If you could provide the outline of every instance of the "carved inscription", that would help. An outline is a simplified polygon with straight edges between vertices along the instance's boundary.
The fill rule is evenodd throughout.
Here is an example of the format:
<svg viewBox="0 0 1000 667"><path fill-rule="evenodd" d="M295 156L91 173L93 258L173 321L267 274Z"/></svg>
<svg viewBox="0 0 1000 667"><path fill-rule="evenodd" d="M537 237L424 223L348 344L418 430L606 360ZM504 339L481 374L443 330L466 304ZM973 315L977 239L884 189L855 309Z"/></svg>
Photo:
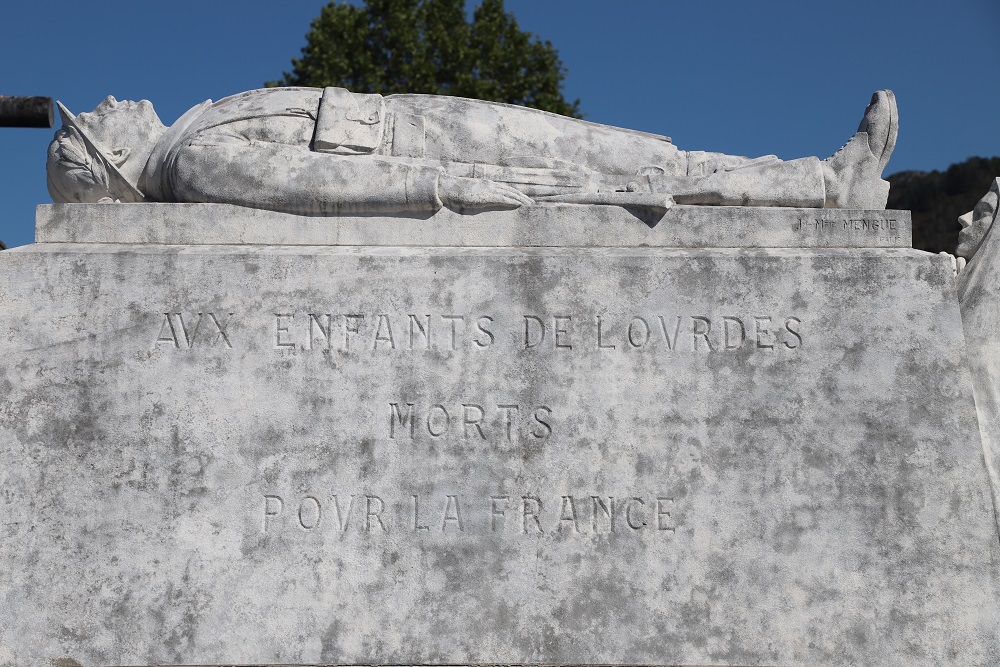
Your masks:
<svg viewBox="0 0 1000 667"><path fill-rule="evenodd" d="M870 235L874 237L874 241L880 243L899 243L902 239L900 222L897 218L879 217L835 217L827 214L822 217L808 218L799 218L796 227L797 231L809 231L821 234L832 234L842 231L852 235Z"/></svg>
<svg viewBox="0 0 1000 667"><path fill-rule="evenodd" d="M466 346L484 348L494 344L497 340L491 328L494 318L489 315L440 314L370 314L297 313L289 312L274 314L274 347L278 349L359 351L366 349L374 351L454 350Z"/></svg>
<svg viewBox="0 0 1000 667"><path fill-rule="evenodd" d="M519 317L487 315L425 314L366 314L298 313L275 313L272 329L274 349L308 353L316 351L364 352L401 352L475 350L503 348L527 351L555 351L563 354L588 350L644 350L668 353L706 353L742 350L772 352L798 350L803 344L804 319L798 316L771 313L723 314L677 314L653 313L628 316L556 314L523 314Z"/></svg>
<svg viewBox="0 0 1000 667"><path fill-rule="evenodd" d="M879 233L897 232L899 228L898 223L896 219L879 218L847 218L844 222L844 228L849 230L866 232Z"/></svg>
<svg viewBox="0 0 1000 667"><path fill-rule="evenodd" d="M543 495L535 492L518 494L504 492L482 497L450 493L430 495L410 494L408 498L389 499L375 494L286 495L264 494L260 505L261 531L265 534L280 534L289 531L308 533L316 531L380 533L410 532L420 534L479 534L536 535L559 534L590 535L627 535L642 532L671 536L676 532L674 496L667 494L645 495Z"/></svg>
<svg viewBox="0 0 1000 667"><path fill-rule="evenodd" d="M543 405L533 407L510 403L486 404L470 403L419 405L409 402L400 401L388 403L388 434L390 439L405 438L410 440L428 438L434 439L449 436L487 440L512 442L516 439L530 438L536 440L546 440L552 433L553 411L550 407Z"/></svg>
<svg viewBox="0 0 1000 667"><path fill-rule="evenodd" d="M503 349L533 353L552 351L563 355L588 351L643 351L668 354L733 352L740 350L763 353L790 352L800 349L804 342L805 320L797 315L768 313L649 313L626 316L600 314L592 315L531 313L518 315L407 314L315 313L284 312L271 314L271 348L294 353L368 353L381 354ZM234 313L196 312L165 312L160 319L153 346L183 350L214 347L234 348L229 328Z"/></svg>
<svg viewBox="0 0 1000 667"><path fill-rule="evenodd" d="M779 350L795 350L802 346L802 320L794 316L779 318L764 314L742 317L733 315L709 316L695 315L667 317L659 314L653 318L634 316L626 323L609 322L599 315L596 321L596 347L604 350L657 348L670 352L731 352L743 349L770 351Z"/></svg>
<svg viewBox="0 0 1000 667"><path fill-rule="evenodd" d="M202 347L219 346L232 349L233 345L227 332L228 324L233 313L200 312L193 314L164 312L160 328L155 342L156 346L171 346L177 349L191 350L197 344Z"/></svg>

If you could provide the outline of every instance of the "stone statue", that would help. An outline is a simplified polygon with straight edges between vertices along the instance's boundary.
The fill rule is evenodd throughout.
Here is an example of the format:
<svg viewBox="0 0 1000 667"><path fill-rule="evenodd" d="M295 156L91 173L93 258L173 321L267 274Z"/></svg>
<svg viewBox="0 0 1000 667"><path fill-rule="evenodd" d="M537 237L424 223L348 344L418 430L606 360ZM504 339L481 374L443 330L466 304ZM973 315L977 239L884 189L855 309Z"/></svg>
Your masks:
<svg viewBox="0 0 1000 667"><path fill-rule="evenodd" d="M995 178L985 196L978 202L973 211L960 216L959 221L962 225L956 255L969 263L959 271L958 293L966 342L969 350L969 362L986 465L994 490L994 501L998 524L1000 528L1000 282L996 268L1000 260L1000 229L996 223L1000 212L1000 178Z"/></svg>
<svg viewBox="0 0 1000 667"><path fill-rule="evenodd" d="M959 236L959 241L956 251L957 256L966 260L971 260L993 226L1000 208L1000 178L995 178L988 191L978 203L973 210L959 217L958 220L962 227Z"/></svg>
<svg viewBox="0 0 1000 667"><path fill-rule="evenodd" d="M433 212L444 206L461 212L490 208L514 208L537 201L624 202L659 192L682 204L884 209L890 184L880 178L895 145L898 123L895 99L890 90L875 93L856 134L836 153L825 161L810 157L783 162L773 155L754 159L697 151L679 151L667 137L589 122L517 106L444 96L356 94L341 88L277 88L251 91L193 107L169 128L164 127L149 102L118 102L110 96L93 111L75 116L60 104L64 125L50 145L47 165L49 190L55 202L216 202L309 215L393 212Z"/></svg>

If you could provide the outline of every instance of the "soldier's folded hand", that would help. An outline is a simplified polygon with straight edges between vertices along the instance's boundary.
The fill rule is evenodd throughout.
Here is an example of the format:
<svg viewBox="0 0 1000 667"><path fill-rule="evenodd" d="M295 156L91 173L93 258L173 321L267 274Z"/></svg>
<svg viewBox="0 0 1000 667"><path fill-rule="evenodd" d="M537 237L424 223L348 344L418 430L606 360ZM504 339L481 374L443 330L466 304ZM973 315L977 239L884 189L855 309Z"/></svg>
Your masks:
<svg viewBox="0 0 1000 667"><path fill-rule="evenodd" d="M445 206L454 210L496 208L514 208L533 203L531 198L511 186L485 179L458 177L443 174L439 177L438 186L438 195Z"/></svg>

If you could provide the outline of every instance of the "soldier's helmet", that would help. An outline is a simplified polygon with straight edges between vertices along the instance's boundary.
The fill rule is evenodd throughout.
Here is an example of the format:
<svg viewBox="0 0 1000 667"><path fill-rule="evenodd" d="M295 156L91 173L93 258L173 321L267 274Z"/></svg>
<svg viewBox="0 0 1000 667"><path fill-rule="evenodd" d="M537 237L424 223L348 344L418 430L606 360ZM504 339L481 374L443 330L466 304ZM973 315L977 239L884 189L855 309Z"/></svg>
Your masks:
<svg viewBox="0 0 1000 667"><path fill-rule="evenodd" d="M55 203L126 202L140 202L146 200L138 185L150 153L165 129L148 102L119 102L109 96L92 112L74 116L60 101L58 105L63 125L56 133L48 149L47 170L47 183L49 192Z"/></svg>

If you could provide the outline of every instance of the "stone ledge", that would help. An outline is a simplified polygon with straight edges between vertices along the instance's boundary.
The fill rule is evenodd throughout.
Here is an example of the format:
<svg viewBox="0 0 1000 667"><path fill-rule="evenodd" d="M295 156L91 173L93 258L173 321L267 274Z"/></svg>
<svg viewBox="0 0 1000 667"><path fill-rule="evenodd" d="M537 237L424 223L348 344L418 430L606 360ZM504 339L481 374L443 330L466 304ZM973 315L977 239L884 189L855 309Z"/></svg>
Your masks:
<svg viewBox="0 0 1000 667"><path fill-rule="evenodd" d="M41 243L87 243L204 245L208 244L505 247L552 247L556 246L722 248L745 247L908 248L913 244L909 211L869 211L838 209L676 206L657 217L615 206L589 206L569 204L535 205L512 211L487 211L467 216L444 209L429 217L411 216L361 216L309 217L221 204L56 204L39 206L36 215L36 242Z"/></svg>

